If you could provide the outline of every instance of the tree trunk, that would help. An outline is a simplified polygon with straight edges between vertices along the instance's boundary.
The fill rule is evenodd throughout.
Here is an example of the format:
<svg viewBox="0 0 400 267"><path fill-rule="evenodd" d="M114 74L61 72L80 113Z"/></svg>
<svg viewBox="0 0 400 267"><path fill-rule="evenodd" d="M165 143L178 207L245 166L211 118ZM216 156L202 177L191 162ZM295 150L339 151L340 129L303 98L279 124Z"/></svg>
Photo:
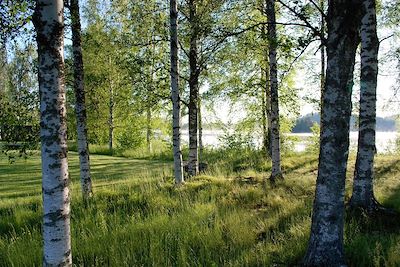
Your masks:
<svg viewBox="0 0 400 267"><path fill-rule="evenodd" d="M278 178L283 178L281 170L280 140L279 108L278 91L277 61L277 39L276 30L275 7L275 0L266 0L266 12L268 24L267 31L268 36L269 40L269 64L270 86L270 100L271 105L270 109L271 115L270 114L271 122L271 138L272 166L271 181L274 182Z"/></svg>
<svg viewBox="0 0 400 267"><path fill-rule="evenodd" d="M44 256L43 261L43 266L72 266L70 226L70 197L67 152L65 89L64 80L64 62L63 35L64 31L63 10L63 0L37 0L33 21L36 29L38 50L38 74L41 118L40 123L42 170L42 185L44 218L43 223Z"/></svg>
<svg viewBox="0 0 400 267"><path fill-rule="evenodd" d="M92 190L92 184L90 172L90 166L88 145L87 132L87 120L85 100L84 81L84 75L81 40L81 29L79 9L79 0L70 0L70 9L72 25L72 38L73 46L74 68L74 88L76 100L75 109L77 121L77 127L78 149L80 165L80 173L82 192L83 198L85 202L91 198L93 193Z"/></svg>
<svg viewBox="0 0 400 267"><path fill-rule="evenodd" d="M203 154L203 148L204 150L203 143L203 132L202 119L201 104L201 100L199 96L198 101L198 131L199 149L199 162L202 162Z"/></svg>
<svg viewBox="0 0 400 267"><path fill-rule="evenodd" d="M373 172L375 148L376 109L376 96L378 65L378 54L379 44L376 27L377 23L376 18L375 0L365 0L363 3L363 17L361 23L361 66L360 89L360 105L359 124L358 147L352 196L350 202L350 206L363 208L369 211L373 211L379 206L374 196L373 189Z"/></svg>
<svg viewBox="0 0 400 267"><path fill-rule="evenodd" d="M321 54L320 52L321 60L320 80L321 101L322 104L324 86L325 82L325 70L326 66L325 57L325 46L323 42L324 41L321 41ZM325 14L321 14L321 33L322 39L323 40L325 36ZM320 8L323 12L325 9L325 0L320 0ZM322 106L321 109L322 111Z"/></svg>
<svg viewBox="0 0 400 267"><path fill-rule="evenodd" d="M304 260L304 266L345 266L345 260L343 247L344 201L346 169L349 149L349 130L351 111L351 94L353 83L353 74L356 51L357 47L361 5L359 0L339 0L330 2L327 19L328 27L327 52L328 56L325 86L323 97L323 110L321 119L322 123L320 143L319 165L312 219L311 233L307 251Z"/></svg>
<svg viewBox="0 0 400 267"><path fill-rule="evenodd" d="M198 30L196 9L196 5L195 0L189 0L189 13L190 11L189 21L191 30L190 43L189 60L190 70L189 85L190 89L189 104L189 148L188 169L188 173L190 176L194 176L198 174L199 170L198 157L198 120L197 107L199 94L198 91L198 85L199 73L197 53L198 53L197 48Z"/></svg>
<svg viewBox="0 0 400 267"><path fill-rule="evenodd" d="M151 107L149 106L147 106L146 113L147 120L146 125L146 136L147 152L150 153L151 151L151 138L152 134L151 121Z"/></svg>
<svg viewBox="0 0 400 267"><path fill-rule="evenodd" d="M173 136L173 147L174 165L174 169L175 183L180 184L184 182L183 173L182 157L181 146L181 117L180 102L179 79L178 49L178 39L177 30L178 26L177 21L178 15L177 0L170 0L170 36L171 66L171 96L173 108L173 118L172 122Z"/></svg>
<svg viewBox="0 0 400 267"><path fill-rule="evenodd" d="M4 93L5 93L7 74L6 76L7 70L7 51L5 46L0 40L0 95Z"/></svg>
<svg viewBox="0 0 400 267"><path fill-rule="evenodd" d="M109 80L110 78L109 85L109 118L108 122L109 130L109 150L112 154L113 149L113 145L114 125L114 92L111 74L110 75ZM111 66L111 57L110 59L110 68Z"/></svg>
<svg viewBox="0 0 400 267"><path fill-rule="evenodd" d="M262 137L263 139L262 144L262 148L264 151L266 157L268 154L268 150L269 152L268 146L269 142L268 141L267 120L266 101L265 86L263 86L263 85L265 82L265 73L263 67L261 67L261 84L262 82L261 93L261 99L262 101L261 106L262 104L261 110L262 114L261 112L262 131L263 133Z"/></svg>
<svg viewBox="0 0 400 267"><path fill-rule="evenodd" d="M264 53L264 64L262 64L261 72L261 79L263 83L262 88L262 93L263 117L262 121L263 125L263 147L266 156L272 157L271 142L271 108L270 90L269 92L270 86L270 82L269 59L269 50L266 46ZM268 41L265 30L265 25L263 25L261 31L261 39L263 40L264 44L268 44ZM266 10L262 4L261 9L262 10ZM262 11L262 12L262 16L267 15Z"/></svg>

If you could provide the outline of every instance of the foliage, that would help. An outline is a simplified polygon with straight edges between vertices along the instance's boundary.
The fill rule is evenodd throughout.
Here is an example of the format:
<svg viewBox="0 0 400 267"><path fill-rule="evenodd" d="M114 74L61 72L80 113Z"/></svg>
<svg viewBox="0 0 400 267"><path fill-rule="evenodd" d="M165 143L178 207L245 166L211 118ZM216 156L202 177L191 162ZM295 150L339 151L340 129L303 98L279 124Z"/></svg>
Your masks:
<svg viewBox="0 0 400 267"><path fill-rule="evenodd" d="M320 126L318 123L314 122L311 128L312 135L308 140L306 150L312 153L316 154L319 152L320 142Z"/></svg>
<svg viewBox="0 0 400 267"><path fill-rule="evenodd" d="M124 150L137 148L142 145L143 145L144 141L143 127L139 126L141 125L132 121L128 121L126 125L117 129L118 130L116 134L116 139L118 143L118 149Z"/></svg>
<svg viewBox="0 0 400 267"><path fill-rule="evenodd" d="M35 0L2 0L0 3L0 44L5 44L8 39L15 38L20 31L26 32L30 31L26 24L31 21Z"/></svg>
<svg viewBox="0 0 400 267"><path fill-rule="evenodd" d="M28 150L37 148L39 140L39 113L36 70L36 58L35 47L30 44L26 46L15 45L12 49L13 57L8 61L5 52L6 50L1 51L2 55L0 72L1 70L0 97L0 139L4 142L1 151L7 154L11 159L28 155Z"/></svg>
<svg viewBox="0 0 400 267"><path fill-rule="evenodd" d="M223 136L219 137L219 141L222 149L233 150L245 149L246 148L250 149L255 147L254 140L253 136L247 133L244 133L240 131L235 131L231 133L230 132L225 130Z"/></svg>

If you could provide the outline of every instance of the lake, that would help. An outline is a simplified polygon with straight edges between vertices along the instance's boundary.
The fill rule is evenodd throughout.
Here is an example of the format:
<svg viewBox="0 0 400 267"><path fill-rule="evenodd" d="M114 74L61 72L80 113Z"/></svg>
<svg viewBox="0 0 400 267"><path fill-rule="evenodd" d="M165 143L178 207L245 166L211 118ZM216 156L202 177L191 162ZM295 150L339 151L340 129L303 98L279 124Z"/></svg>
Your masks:
<svg viewBox="0 0 400 267"><path fill-rule="evenodd" d="M378 153L383 153L394 152L395 148L396 139L399 138L399 134L396 132L376 132L376 145ZM224 135L224 131L220 130L203 130L203 142L205 146L217 147L221 144L219 138ZM297 137L300 141L295 142L294 147L295 151L300 152L305 151L308 144L307 141L312 135L312 133L291 133L286 135L292 137ZM350 148L355 150L357 146L358 132L354 131L355 132L350 132ZM182 132L183 142L188 143L188 134L187 130ZM260 144L260 141L256 141L255 144Z"/></svg>

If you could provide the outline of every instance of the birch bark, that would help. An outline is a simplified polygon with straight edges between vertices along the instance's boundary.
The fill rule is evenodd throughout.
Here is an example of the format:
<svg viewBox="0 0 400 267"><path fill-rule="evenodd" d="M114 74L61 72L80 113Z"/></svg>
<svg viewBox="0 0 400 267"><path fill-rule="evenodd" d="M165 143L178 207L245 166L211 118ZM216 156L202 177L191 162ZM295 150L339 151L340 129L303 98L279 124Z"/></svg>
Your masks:
<svg viewBox="0 0 400 267"><path fill-rule="evenodd" d="M198 88L198 82L199 76L198 69L198 52L197 48L198 34L198 27L196 19L197 13L195 0L189 0L189 21L191 30L190 43L189 60L190 70L189 85L190 89L189 104L189 149L188 168L188 172L190 176L194 176L198 174L199 170L198 153L198 109L197 105L199 95Z"/></svg>
<svg viewBox="0 0 400 267"><path fill-rule="evenodd" d="M363 15L361 23L361 66L360 89L360 103L359 126L358 147L352 196L350 202L350 206L363 208L369 211L377 209L379 205L374 196L373 189L373 174L375 146L376 110L376 96L378 65L378 55L379 43L377 34L376 7L375 0L365 0L363 3Z"/></svg>
<svg viewBox="0 0 400 267"><path fill-rule="evenodd" d="M356 50L358 46L361 0L337 0L329 2L327 21L328 30L327 49L327 66L325 86L323 96L323 109L321 121L320 151L318 173L312 219L311 233L307 251L304 260L304 266L345 266L345 260L343 246L344 209L344 195L346 170L349 148L349 130L351 111L351 94L353 83L353 74Z"/></svg>
<svg viewBox="0 0 400 267"><path fill-rule="evenodd" d="M281 170L280 140L279 108L278 89L277 62L277 45L275 4L275 0L266 0L266 12L268 24L267 31L269 42L269 65L270 87L270 102L271 138L271 148L272 166L271 181L274 182L278 178L283 178Z"/></svg>
<svg viewBox="0 0 400 267"><path fill-rule="evenodd" d="M84 75L82 51L81 40L81 28L79 8L79 0L70 0L70 8L72 27L73 56L74 60L74 89L76 101L75 110L77 121L78 152L79 153L80 169L80 174L82 193L84 201L89 200L92 196L92 184L90 170L90 165L87 132L87 118L85 101L84 80Z"/></svg>
<svg viewBox="0 0 400 267"><path fill-rule="evenodd" d="M38 74L40 101L40 128L42 167L42 187L44 216L43 221L43 233L44 249L43 266L72 266L70 227L70 197L67 153L66 120L64 76L63 39L64 26L63 15L63 0L37 0L33 20L37 35L38 55Z"/></svg>
<svg viewBox="0 0 400 267"><path fill-rule="evenodd" d="M170 71L171 79L171 96L173 108L173 118L172 122L173 134L173 147L174 165L174 169L175 183L180 184L184 182L183 173L182 157L181 146L181 117L180 102L179 79L178 49L178 34L177 36L178 22L177 24L178 13L177 0L170 0L170 33L171 73Z"/></svg>

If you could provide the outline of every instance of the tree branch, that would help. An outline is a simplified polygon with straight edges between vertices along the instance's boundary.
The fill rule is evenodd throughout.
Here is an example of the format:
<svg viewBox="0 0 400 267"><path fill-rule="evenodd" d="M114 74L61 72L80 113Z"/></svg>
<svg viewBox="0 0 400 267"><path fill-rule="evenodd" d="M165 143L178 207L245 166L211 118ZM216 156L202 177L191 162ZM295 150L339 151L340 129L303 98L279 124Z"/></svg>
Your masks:
<svg viewBox="0 0 400 267"><path fill-rule="evenodd" d="M311 29L313 32L315 36L319 36L323 44L326 44L326 40L324 36L321 35L321 31L310 24L310 23L304 15L298 12L293 8L289 6L281 0L277 0L279 3L285 7L290 11L297 17L307 25L307 27Z"/></svg>

